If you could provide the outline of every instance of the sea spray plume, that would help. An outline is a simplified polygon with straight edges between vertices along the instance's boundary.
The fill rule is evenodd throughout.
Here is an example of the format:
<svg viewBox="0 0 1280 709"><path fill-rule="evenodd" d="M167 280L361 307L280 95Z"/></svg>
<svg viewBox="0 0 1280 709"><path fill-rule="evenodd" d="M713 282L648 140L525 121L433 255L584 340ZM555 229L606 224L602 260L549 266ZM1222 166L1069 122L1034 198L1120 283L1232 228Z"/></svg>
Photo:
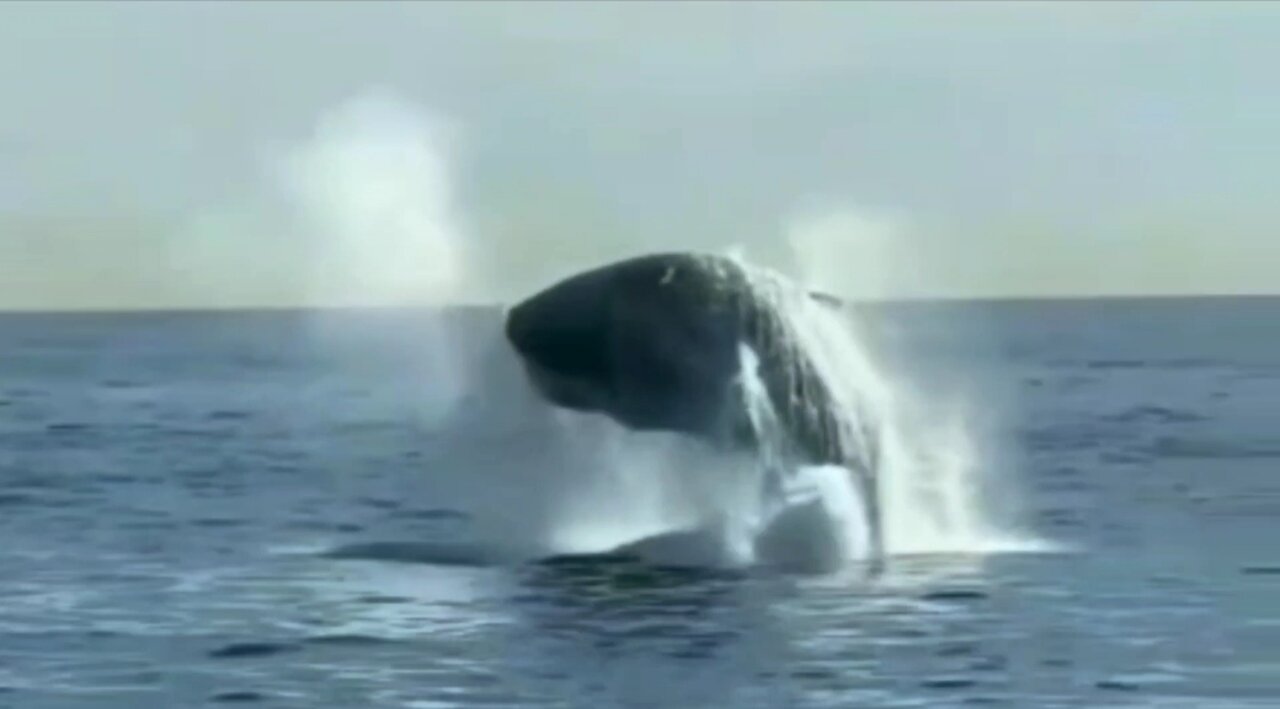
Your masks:
<svg viewBox="0 0 1280 709"><path fill-rule="evenodd" d="M352 98L320 118L311 136L286 152L273 166L281 188L297 213L305 247L309 303L325 306L425 307L422 329L410 346L418 366L425 366L420 410L435 421L452 407L464 391L465 360L454 349L442 310L456 301L467 287L473 261L459 225L449 173L450 147L455 133L445 120L386 92L374 91ZM358 337L346 329L348 321L324 314L315 321L325 337Z"/></svg>
<svg viewBox="0 0 1280 709"><path fill-rule="evenodd" d="M851 392L878 424L878 464L888 546L893 553L982 552L1043 549L1042 542L1023 538L1013 530L1020 526L1016 481L1004 460L1016 455L1016 444L998 432L1013 403L1005 377L995 369L1001 360L998 352L987 348L979 315L971 309L949 308L945 322L930 324L931 330L944 329L951 348L963 342L965 358L953 350L940 358L927 341L923 348L900 337L904 331L896 319L880 312L870 321L870 308L849 307L836 325L822 321L828 313L817 312L804 329L828 382L839 392ZM843 207L806 213L792 223L787 235L804 283L874 302L923 292L946 279L945 265L936 263L901 217ZM999 509L987 509L984 489L998 489Z"/></svg>
<svg viewBox="0 0 1280 709"><path fill-rule="evenodd" d="M744 319L742 343L752 343L742 367L753 369L765 388L766 398L748 389L741 392L752 420L757 449L777 462L767 462L789 473L804 465L840 465L857 479L870 559L879 562L885 554L884 524L880 484L880 420L864 398L876 394L848 384L846 369L852 366L867 369L870 363L835 350L834 342L844 334L838 298L804 290L775 271L748 263L740 257L730 257L727 263L734 264L750 295L738 308ZM777 484L784 487L787 481L784 477ZM765 480L778 480L772 474Z"/></svg>
<svg viewBox="0 0 1280 709"><path fill-rule="evenodd" d="M921 287L927 259L908 248L904 218L887 213L842 208L807 211L792 219L785 234L801 281L812 287L841 293L845 297L876 300Z"/></svg>
<svg viewBox="0 0 1280 709"><path fill-rule="evenodd" d="M312 294L318 302L347 305L434 305L454 299L466 284L468 255L460 233L448 167L450 134L448 124L425 111L383 92L360 95L321 117L311 138L286 154L280 174L314 241Z"/></svg>

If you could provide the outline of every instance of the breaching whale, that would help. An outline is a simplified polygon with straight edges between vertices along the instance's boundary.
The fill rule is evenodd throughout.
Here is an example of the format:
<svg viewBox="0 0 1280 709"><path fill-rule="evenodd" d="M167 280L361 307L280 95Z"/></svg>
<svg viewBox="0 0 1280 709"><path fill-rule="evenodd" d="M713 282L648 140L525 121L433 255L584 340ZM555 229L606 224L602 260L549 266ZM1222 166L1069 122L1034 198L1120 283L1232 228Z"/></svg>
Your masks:
<svg viewBox="0 0 1280 709"><path fill-rule="evenodd" d="M831 390L808 353L798 343L780 301L778 288L837 308L840 301L824 294L809 292L779 276L718 255L691 253L660 253L629 258L572 275L513 305L506 314L505 336L522 361L529 379L542 397L557 407L605 415L633 430L659 430L690 435L720 446L755 449L761 445L741 389L741 345L747 345L758 360L758 375L768 395L792 463L843 466L853 474L861 492L873 560L883 556L883 538L874 450L857 450L853 447L873 445L874 435L849 435Z"/></svg>

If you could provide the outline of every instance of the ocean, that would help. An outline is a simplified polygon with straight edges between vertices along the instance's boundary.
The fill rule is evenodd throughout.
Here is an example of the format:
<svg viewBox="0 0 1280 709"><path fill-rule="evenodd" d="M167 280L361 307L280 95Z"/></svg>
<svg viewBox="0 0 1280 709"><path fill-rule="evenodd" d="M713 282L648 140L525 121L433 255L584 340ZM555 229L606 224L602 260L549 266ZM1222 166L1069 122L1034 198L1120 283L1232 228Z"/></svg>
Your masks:
<svg viewBox="0 0 1280 709"><path fill-rule="evenodd" d="M1203 298L907 304L873 308L867 329L924 401L954 401L982 444L972 450L984 512L1025 543L984 547L963 541L894 554L877 574L856 563L820 572L797 572L766 565L677 564L617 551L636 530L660 531L661 509L698 506L658 463L633 464L634 448L604 446L566 457L565 447L602 443L601 434L544 407L528 391L497 337L499 311L463 308L447 316L383 311L0 314L0 708L189 707L234 703L266 707L1280 707L1280 298ZM900 506L891 510L900 529L929 526L929 511Z"/></svg>

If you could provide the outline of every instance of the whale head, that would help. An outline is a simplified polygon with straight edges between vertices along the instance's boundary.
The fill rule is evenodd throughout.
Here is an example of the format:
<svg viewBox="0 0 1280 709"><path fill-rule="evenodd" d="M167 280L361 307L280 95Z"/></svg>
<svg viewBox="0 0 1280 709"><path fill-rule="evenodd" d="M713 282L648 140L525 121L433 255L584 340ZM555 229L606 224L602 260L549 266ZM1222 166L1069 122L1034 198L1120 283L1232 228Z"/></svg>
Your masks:
<svg viewBox="0 0 1280 709"><path fill-rule="evenodd" d="M504 334L521 359L533 384L547 401L565 408L605 414L634 429L666 429L700 434L717 424L731 380L737 373L737 344L740 338L740 319L729 277L713 271L699 255L675 254L641 257L571 276L514 305L507 313Z"/></svg>

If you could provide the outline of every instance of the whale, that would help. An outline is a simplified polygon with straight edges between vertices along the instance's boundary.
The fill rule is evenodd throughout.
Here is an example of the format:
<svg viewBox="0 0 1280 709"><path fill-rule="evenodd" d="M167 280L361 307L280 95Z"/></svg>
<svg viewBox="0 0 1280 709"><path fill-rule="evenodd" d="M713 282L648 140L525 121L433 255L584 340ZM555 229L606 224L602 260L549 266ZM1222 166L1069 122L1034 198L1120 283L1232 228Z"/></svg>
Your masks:
<svg viewBox="0 0 1280 709"><path fill-rule="evenodd" d="M809 352L799 344L783 303L798 296L826 308L840 309L845 304L831 295L807 289L781 275L726 256L693 252L667 252L635 256L576 272L511 305L505 313L504 334L536 392L552 406L606 416L632 430L670 432L690 436L724 449L760 451L766 443L752 418L743 389L743 347L749 348L775 418L773 438L784 443L783 459L791 464L836 465L848 469L860 491L872 559L881 559L884 549L874 437L866 431L850 432L831 389Z"/></svg>

